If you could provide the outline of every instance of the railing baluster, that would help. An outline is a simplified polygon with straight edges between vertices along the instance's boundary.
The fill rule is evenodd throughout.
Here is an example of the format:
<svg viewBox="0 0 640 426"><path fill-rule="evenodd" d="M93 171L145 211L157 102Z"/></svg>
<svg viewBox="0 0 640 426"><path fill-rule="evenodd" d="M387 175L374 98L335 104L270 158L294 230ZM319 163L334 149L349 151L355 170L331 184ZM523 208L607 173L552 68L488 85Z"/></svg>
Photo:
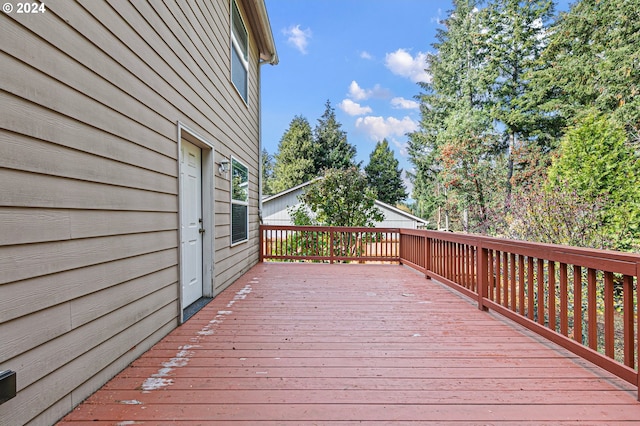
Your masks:
<svg viewBox="0 0 640 426"><path fill-rule="evenodd" d="M556 331L556 281L555 262L550 260L548 262L548 323L548 327L554 331Z"/></svg>
<svg viewBox="0 0 640 426"><path fill-rule="evenodd" d="M510 307L512 311L516 312L516 255L512 253L510 255Z"/></svg>
<svg viewBox="0 0 640 426"><path fill-rule="evenodd" d="M623 313L624 355L624 364L631 368L635 368L635 347L634 343L635 335L635 323L633 277L624 274L623 279Z"/></svg>
<svg viewBox="0 0 640 426"><path fill-rule="evenodd" d="M495 288L494 299L497 304L501 304L502 286L502 277L501 279L502 271L502 260L501 262L502 257L500 251L495 251L494 266L494 284Z"/></svg>
<svg viewBox="0 0 640 426"><path fill-rule="evenodd" d="M477 247L477 264L476 268L478 277L478 308L481 310L487 310L485 305L484 300L487 296L487 292L489 284L488 276L489 272L488 268L489 258L489 250L483 247L481 243Z"/></svg>
<svg viewBox="0 0 640 426"><path fill-rule="evenodd" d="M425 257L425 270L435 272L436 265L435 256L435 239L428 237L426 237L426 243L425 241L426 246Z"/></svg>
<svg viewBox="0 0 640 426"><path fill-rule="evenodd" d="M503 270L502 274L503 282L502 286L503 292L503 305L507 307L509 304L509 272L508 253L503 251Z"/></svg>
<svg viewBox="0 0 640 426"><path fill-rule="evenodd" d="M614 349L614 339L615 335L614 326L614 282L613 273L609 272L604 272L604 304L605 302L604 311L604 332L605 354L611 358L615 358Z"/></svg>
<svg viewBox="0 0 640 426"><path fill-rule="evenodd" d="M560 333L567 337L568 333L568 296L569 292L568 287L568 282L567 263L560 263Z"/></svg>
<svg viewBox="0 0 640 426"><path fill-rule="evenodd" d="M469 244L465 244L464 248L465 252L465 285L470 291L474 291L474 287L473 268L472 270L473 264L473 258L472 249Z"/></svg>
<svg viewBox="0 0 640 426"><path fill-rule="evenodd" d="M460 259L461 261L460 249L460 245L457 243L453 243L454 267L454 277L453 281L458 284L462 285L461 270L461 266Z"/></svg>
<svg viewBox="0 0 640 426"><path fill-rule="evenodd" d="M534 320L535 317L534 312L535 303L534 294L534 258L528 255L527 262L527 315L530 320Z"/></svg>
<svg viewBox="0 0 640 426"><path fill-rule="evenodd" d="M333 264L334 262L334 232L331 228L329 231L329 239L330 259L330 264Z"/></svg>
<svg viewBox="0 0 640 426"><path fill-rule="evenodd" d="M518 268L519 300L519 311L520 315L525 315L525 271L524 256L518 254Z"/></svg>
<svg viewBox="0 0 640 426"><path fill-rule="evenodd" d="M494 294L495 285L494 260L494 254L493 250L488 250L488 280L489 289L488 298L493 301L495 301Z"/></svg>
<svg viewBox="0 0 640 426"><path fill-rule="evenodd" d="M588 267L588 304L587 308L588 322L588 333L589 347L595 350L598 348L597 335L597 310L596 287L596 270Z"/></svg>
<svg viewBox="0 0 640 426"><path fill-rule="evenodd" d="M452 252L452 248L453 244L449 241L445 242L446 250L445 254L446 264L446 273L445 277L449 278L450 280L454 281L455 279L453 275L453 265L454 265Z"/></svg>
<svg viewBox="0 0 640 426"><path fill-rule="evenodd" d="M438 241L439 245L439 270L441 275L446 276L446 264L445 260L446 248L446 242L440 240Z"/></svg>
<svg viewBox="0 0 640 426"><path fill-rule="evenodd" d="M435 272L440 275L442 275L442 269L441 264L442 266L441 253L441 240L437 239L439 240L435 240L435 264L436 262L435 268Z"/></svg>
<svg viewBox="0 0 640 426"><path fill-rule="evenodd" d="M542 325L546 324L545 323L545 293L544 289L545 285L544 274L544 259L538 258L537 261L537 277L536 275L537 283L537 322Z"/></svg>
<svg viewBox="0 0 640 426"><path fill-rule="evenodd" d="M583 334L583 329L582 290L582 271L580 266L574 265L573 272L574 280L574 317L573 319L574 339L582 344L584 343Z"/></svg>

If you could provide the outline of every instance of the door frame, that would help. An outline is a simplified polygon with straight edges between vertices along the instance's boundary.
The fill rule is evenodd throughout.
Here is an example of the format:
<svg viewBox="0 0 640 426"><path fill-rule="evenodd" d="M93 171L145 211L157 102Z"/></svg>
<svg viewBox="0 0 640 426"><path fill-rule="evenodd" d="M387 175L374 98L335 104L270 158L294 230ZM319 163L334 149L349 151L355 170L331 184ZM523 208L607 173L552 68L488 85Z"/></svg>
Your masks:
<svg viewBox="0 0 640 426"><path fill-rule="evenodd" d="M179 323L184 323L184 304L182 290L182 254L181 250L183 202L182 185L182 180L180 169L182 158L182 141L184 140L202 149L201 163L202 185L201 203L204 234L202 240L202 275L203 297L214 297L214 206L215 192L214 157L215 153L213 144L183 123L178 120L177 125L178 160L177 164L178 169L178 274L179 318Z"/></svg>

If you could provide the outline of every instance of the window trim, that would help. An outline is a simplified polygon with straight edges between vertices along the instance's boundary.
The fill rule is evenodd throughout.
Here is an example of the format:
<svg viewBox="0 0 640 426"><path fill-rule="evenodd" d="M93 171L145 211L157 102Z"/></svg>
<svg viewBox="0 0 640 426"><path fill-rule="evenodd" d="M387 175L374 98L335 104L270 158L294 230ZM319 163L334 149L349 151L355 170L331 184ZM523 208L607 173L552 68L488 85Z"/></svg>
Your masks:
<svg viewBox="0 0 640 426"><path fill-rule="evenodd" d="M230 15L231 26L230 30L231 38L230 61L231 81L233 86L247 106L248 105L249 91L249 35L248 30L236 1L237 0L231 0L231 11ZM237 55L243 67L245 75L245 81L246 93L244 95L234 80L234 55ZM234 8L237 10L240 21L239 23L246 37L246 42L244 48L244 53L240 41L236 39L234 28L236 23L234 19Z"/></svg>
<svg viewBox="0 0 640 426"><path fill-rule="evenodd" d="M231 155L230 162L230 191L230 237L231 247L248 242L249 240L249 202L250 198L249 193L249 169L242 161ZM234 162L241 166L246 170L247 180L246 184L247 186L247 201L233 199L233 176ZM246 238L233 242L233 206L235 205L246 206Z"/></svg>

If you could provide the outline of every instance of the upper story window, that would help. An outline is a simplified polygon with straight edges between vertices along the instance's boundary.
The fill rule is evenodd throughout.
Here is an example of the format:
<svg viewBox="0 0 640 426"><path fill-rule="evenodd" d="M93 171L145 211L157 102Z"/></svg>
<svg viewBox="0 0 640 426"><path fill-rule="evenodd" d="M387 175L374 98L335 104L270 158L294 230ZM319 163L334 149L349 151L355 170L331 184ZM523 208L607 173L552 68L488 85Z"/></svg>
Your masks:
<svg viewBox="0 0 640 426"><path fill-rule="evenodd" d="M232 6L231 19L232 23L231 40L231 71L233 83L246 104L248 101L248 71L249 67L248 56L248 33L235 0L232 0L231 4Z"/></svg>
<svg viewBox="0 0 640 426"><path fill-rule="evenodd" d="M231 162L231 241L232 245L238 243L248 240L248 216L249 190L248 186L249 180L248 168L237 160L232 157Z"/></svg>

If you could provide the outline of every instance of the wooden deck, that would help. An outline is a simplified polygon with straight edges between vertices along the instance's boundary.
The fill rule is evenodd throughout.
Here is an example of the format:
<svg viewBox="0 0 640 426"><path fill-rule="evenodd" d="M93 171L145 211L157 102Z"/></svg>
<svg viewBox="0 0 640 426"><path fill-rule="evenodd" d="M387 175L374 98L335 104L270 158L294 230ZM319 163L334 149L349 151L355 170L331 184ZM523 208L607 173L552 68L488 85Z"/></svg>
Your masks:
<svg viewBox="0 0 640 426"><path fill-rule="evenodd" d="M62 420L60 425L89 424L93 425L168 424L198 425L219 424L505 424L640 424L640 410L635 387L492 312L482 312L462 296L408 268L396 265L294 264L263 263L256 266L186 323L174 331Z"/></svg>

